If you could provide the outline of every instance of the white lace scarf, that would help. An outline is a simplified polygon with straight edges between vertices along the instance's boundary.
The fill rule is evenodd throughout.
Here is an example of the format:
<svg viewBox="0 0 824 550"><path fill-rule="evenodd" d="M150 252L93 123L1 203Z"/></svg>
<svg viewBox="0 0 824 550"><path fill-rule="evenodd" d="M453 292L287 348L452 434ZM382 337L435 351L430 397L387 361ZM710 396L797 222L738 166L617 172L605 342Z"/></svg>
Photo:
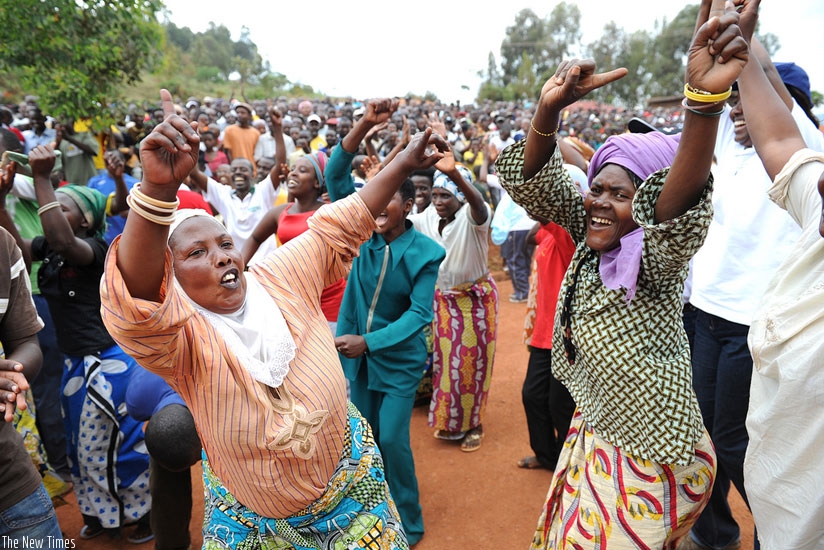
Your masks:
<svg viewBox="0 0 824 550"><path fill-rule="evenodd" d="M218 314L202 307L193 301L175 281L178 290L221 336L231 350L254 379L273 388L279 387L289 371L289 365L295 356L296 346L282 313L273 299L255 278L247 273L243 273L247 283L246 297L243 306L236 312L229 314Z"/></svg>

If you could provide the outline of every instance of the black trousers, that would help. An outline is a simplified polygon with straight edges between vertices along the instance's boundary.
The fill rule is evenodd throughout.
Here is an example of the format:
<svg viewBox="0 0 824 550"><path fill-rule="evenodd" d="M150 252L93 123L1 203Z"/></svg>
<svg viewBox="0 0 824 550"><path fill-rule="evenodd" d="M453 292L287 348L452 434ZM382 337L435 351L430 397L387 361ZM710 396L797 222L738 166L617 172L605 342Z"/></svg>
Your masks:
<svg viewBox="0 0 824 550"><path fill-rule="evenodd" d="M554 469L568 431L575 408L575 403L565 386L553 377L551 365L551 350L531 347L526 376L522 388L522 399L526 416L531 448L540 464L549 469Z"/></svg>

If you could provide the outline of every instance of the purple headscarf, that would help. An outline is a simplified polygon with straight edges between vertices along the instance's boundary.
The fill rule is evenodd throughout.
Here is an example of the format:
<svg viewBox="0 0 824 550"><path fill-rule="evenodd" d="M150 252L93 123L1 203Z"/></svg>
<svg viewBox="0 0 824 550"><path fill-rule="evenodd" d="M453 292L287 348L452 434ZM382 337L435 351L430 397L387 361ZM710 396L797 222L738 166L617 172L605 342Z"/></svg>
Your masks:
<svg viewBox="0 0 824 550"><path fill-rule="evenodd" d="M628 133L612 136L599 148L591 160L588 172L588 180L591 185L594 178L604 165L613 164L623 167L644 181L656 171L671 166L681 135L668 135L658 132L650 132L643 134ZM601 253L599 268L601 279L606 287L615 290L624 287L627 291L625 299L628 305L635 296L643 246L643 230L639 228L621 237L619 246L612 250Z"/></svg>

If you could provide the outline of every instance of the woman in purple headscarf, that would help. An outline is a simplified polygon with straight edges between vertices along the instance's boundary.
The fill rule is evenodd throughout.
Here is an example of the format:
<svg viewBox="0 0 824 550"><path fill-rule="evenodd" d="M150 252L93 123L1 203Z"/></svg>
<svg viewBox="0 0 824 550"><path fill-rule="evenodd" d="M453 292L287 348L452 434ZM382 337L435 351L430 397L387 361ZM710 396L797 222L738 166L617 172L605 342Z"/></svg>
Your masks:
<svg viewBox="0 0 824 550"><path fill-rule="evenodd" d="M715 476L715 455L691 386L689 347L681 318L683 289L690 259L702 243L712 216L710 171L717 124L725 95L748 59L748 47L737 26L738 14L719 11L710 19L711 0L702 1L687 67L688 96L684 128L680 139L658 133L621 135L610 138L593 157L588 175L591 191L583 199L563 168L555 137L562 110L589 92L626 75L625 68L598 74L592 61L565 61L544 85L528 137L503 152L496 163L504 189L537 219L562 224L578 246L561 288L553 345L553 375L568 387L577 407L532 544L532 548L675 548L707 502Z"/></svg>

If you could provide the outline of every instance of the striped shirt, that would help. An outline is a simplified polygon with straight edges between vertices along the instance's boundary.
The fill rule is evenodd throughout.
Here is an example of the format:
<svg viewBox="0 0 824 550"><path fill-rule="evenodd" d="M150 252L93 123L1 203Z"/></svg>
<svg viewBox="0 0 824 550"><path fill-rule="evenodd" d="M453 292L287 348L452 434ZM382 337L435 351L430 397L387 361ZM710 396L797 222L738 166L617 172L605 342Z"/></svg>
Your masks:
<svg viewBox="0 0 824 550"><path fill-rule="evenodd" d="M319 306L322 289L347 274L362 242L370 236L375 224L370 212L356 193L344 200L323 207L309 220L309 230L275 251L250 269L281 309L298 350L283 385L275 390L255 381L208 322L169 283L172 277L171 252L166 251L166 275L161 293L162 303L131 298L116 264L119 240L112 243L101 288L103 319L117 343L147 369L164 377L186 402L194 416L203 445L214 472L243 505L269 518L285 518L306 508L323 494L343 452L347 402L344 378L329 326Z"/></svg>

